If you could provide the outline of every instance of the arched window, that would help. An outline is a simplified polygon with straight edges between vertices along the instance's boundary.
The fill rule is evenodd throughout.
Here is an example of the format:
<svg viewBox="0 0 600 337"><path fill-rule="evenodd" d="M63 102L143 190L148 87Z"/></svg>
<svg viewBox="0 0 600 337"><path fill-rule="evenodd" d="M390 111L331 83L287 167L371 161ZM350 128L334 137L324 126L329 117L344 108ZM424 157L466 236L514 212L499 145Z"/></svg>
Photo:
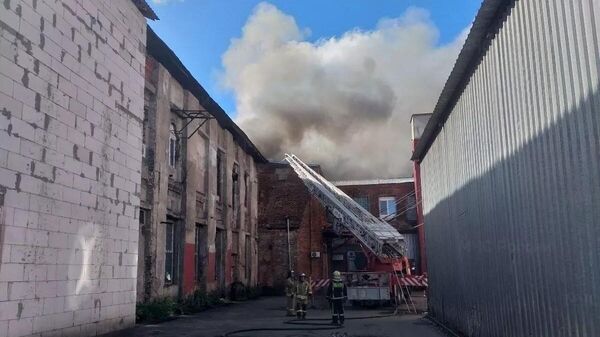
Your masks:
<svg viewBox="0 0 600 337"><path fill-rule="evenodd" d="M177 136L175 130L175 126L174 124L170 124L169 142L168 155L169 165L173 168L175 168L176 163L177 141Z"/></svg>

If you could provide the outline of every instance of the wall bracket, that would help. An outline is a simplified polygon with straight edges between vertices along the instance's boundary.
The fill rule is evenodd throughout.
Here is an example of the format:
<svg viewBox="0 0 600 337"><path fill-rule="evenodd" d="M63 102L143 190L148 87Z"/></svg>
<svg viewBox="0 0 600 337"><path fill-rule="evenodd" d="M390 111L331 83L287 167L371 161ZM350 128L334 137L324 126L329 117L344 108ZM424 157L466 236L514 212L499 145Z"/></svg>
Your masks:
<svg viewBox="0 0 600 337"><path fill-rule="evenodd" d="M180 114L185 119L186 123L180 130L176 130L176 135L181 136L184 130L186 130L189 125L195 120L200 120L199 124L192 133L188 134L187 139L189 139L209 120L215 118L207 110L203 109L197 109L193 110L185 109L178 109L172 108L171 111L172 112Z"/></svg>

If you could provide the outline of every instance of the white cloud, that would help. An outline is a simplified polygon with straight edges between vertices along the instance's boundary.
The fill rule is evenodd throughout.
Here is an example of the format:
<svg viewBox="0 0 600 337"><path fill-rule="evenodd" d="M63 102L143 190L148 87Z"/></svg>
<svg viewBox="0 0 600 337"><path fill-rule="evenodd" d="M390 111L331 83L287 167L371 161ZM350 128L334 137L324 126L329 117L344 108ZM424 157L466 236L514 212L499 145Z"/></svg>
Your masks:
<svg viewBox="0 0 600 337"><path fill-rule="evenodd" d="M223 84L234 92L238 114L237 121L264 154L271 159L280 160L285 152L295 153L304 160L322 164L328 176L335 178L380 178L411 175L409 118L412 113L431 112L466 35L462 35L447 45L438 46L438 31L425 9L411 8L398 18L382 19L374 30L366 31L355 29L342 35L313 42L306 41L307 31L301 29L293 18L269 3L260 3L247 21L239 38L233 40L223 57Z"/></svg>

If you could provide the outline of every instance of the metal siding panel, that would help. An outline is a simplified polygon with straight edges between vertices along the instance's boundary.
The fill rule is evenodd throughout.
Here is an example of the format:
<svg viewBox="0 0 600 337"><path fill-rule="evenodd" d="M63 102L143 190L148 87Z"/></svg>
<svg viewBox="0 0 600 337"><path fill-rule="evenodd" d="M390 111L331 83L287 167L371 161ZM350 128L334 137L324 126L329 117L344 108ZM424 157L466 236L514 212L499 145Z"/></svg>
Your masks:
<svg viewBox="0 0 600 337"><path fill-rule="evenodd" d="M600 170L600 100L599 87L600 53L598 33L600 1L594 0L517 1L463 91L448 119L421 164L429 274L429 301L431 314L469 336L507 336L590 337L599 335L600 299Z"/></svg>
<svg viewBox="0 0 600 337"><path fill-rule="evenodd" d="M409 259L413 259L416 260L418 256L418 235L416 234L402 234L404 238L405 244L406 246L407 254L406 254Z"/></svg>

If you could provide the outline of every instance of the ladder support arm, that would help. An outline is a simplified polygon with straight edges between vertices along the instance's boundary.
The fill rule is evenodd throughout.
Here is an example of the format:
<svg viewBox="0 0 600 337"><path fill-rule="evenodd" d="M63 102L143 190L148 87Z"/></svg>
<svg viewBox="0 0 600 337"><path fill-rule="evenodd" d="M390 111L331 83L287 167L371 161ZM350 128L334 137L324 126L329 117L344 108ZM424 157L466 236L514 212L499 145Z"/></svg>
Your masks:
<svg viewBox="0 0 600 337"><path fill-rule="evenodd" d="M374 216L362 207L337 187L320 175L294 155L285 154L285 159L303 182L311 194L319 200L322 205L334 214L334 229L342 227L350 232L368 249L379 258L396 258L405 255L404 237L393 227L386 222Z"/></svg>

